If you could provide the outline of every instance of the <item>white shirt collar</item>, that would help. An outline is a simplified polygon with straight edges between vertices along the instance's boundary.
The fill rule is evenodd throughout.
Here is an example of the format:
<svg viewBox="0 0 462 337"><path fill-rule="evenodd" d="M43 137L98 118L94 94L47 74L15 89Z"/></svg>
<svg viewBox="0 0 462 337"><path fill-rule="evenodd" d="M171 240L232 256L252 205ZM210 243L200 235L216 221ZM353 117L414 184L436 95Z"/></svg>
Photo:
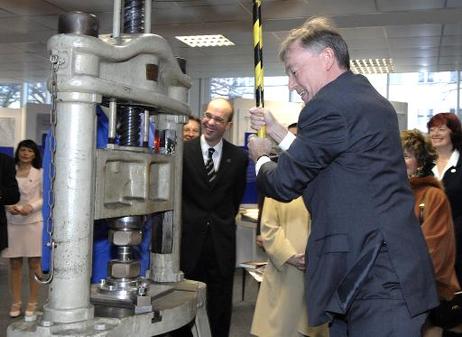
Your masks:
<svg viewBox="0 0 462 337"><path fill-rule="evenodd" d="M432 171L434 175L438 180L442 180L447 170L451 168L452 167L456 167L457 164L460 156L460 154L458 150L454 150L451 155L446 165L441 174L440 176L437 168L436 165L432 168Z"/></svg>
<svg viewBox="0 0 462 337"><path fill-rule="evenodd" d="M210 146L206 141L204 135L201 135L200 140L201 145L201 149L202 153L205 158L208 156L208 149L212 147L215 150L214 155L215 156L220 156L222 151L223 145L223 139L220 139L219 143L218 143L214 146Z"/></svg>

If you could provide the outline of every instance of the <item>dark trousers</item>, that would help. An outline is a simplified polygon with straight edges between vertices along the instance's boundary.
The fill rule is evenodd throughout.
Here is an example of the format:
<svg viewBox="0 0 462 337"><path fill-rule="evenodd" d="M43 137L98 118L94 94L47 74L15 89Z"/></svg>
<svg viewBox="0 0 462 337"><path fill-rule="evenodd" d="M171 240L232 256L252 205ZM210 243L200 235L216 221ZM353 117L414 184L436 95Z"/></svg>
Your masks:
<svg viewBox="0 0 462 337"><path fill-rule="evenodd" d="M210 324L211 333L212 337L228 337L230 325L232 309L232 293L233 287L234 269L224 276L220 269L216 257L212 236L209 229L201 254L199 261L196 267L191 273L185 274L185 278L206 283L207 287L206 298L207 296L207 312ZM175 337L188 337L192 336L190 329L190 325L188 325L170 334Z"/></svg>
<svg viewBox="0 0 462 337"><path fill-rule="evenodd" d="M427 316L426 313L411 318L402 295L400 284L391 264L386 246L383 246L380 251L364 283L359 289L357 294L346 314L342 316L336 315L330 325L330 337L421 337L422 328Z"/></svg>

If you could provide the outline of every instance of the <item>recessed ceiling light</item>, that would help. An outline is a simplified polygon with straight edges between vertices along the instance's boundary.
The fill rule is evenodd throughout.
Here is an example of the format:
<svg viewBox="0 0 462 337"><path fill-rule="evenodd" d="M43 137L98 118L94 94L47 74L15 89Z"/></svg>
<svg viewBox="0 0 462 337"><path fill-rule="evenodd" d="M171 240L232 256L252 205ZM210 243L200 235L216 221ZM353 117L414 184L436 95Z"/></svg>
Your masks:
<svg viewBox="0 0 462 337"><path fill-rule="evenodd" d="M181 41L187 45L191 47L212 47L231 46L235 45L234 43L222 35L195 35L193 36L175 36L175 38Z"/></svg>
<svg viewBox="0 0 462 337"><path fill-rule="evenodd" d="M394 72L394 68L393 63L391 58L382 58L380 59L361 59L351 60L350 63L351 70L356 73L365 74L383 74L390 73Z"/></svg>

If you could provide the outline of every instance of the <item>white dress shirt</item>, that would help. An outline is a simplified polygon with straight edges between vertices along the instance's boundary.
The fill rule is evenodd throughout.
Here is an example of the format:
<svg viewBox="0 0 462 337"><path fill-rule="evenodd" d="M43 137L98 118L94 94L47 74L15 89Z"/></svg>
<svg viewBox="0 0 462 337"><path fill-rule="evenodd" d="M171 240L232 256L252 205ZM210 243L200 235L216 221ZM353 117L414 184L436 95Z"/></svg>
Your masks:
<svg viewBox="0 0 462 337"><path fill-rule="evenodd" d="M214 148L214 152L212 156L212 159L214 163L214 168L216 172L218 171L220 162L221 160L223 145L223 140L221 139L219 143L212 147L206 141L204 135L201 135L200 140L201 149L203 156L204 164L206 164L209 156L208 151L209 148Z"/></svg>
<svg viewBox="0 0 462 337"><path fill-rule="evenodd" d="M289 132L287 134L279 144L278 143L279 148L285 151L289 148L292 143L296 138L296 137L293 133ZM257 160L255 170L257 175L262 165L272 160L267 156L262 156Z"/></svg>

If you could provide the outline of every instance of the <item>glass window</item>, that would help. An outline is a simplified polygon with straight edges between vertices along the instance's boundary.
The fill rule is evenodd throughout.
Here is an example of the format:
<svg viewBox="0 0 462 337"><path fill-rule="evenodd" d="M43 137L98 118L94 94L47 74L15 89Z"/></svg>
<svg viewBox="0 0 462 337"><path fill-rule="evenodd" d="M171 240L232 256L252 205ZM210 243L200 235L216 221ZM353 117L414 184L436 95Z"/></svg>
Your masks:
<svg viewBox="0 0 462 337"><path fill-rule="evenodd" d="M276 101L287 101L287 103L290 99L289 90L287 85L279 86L266 86L265 84L264 91L264 98L265 100Z"/></svg>
<svg viewBox="0 0 462 337"><path fill-rule="evenodd" d="M32 83L26 83L27 87L27 102L30 103L38 103L42 104L51 103L51 100L50 95L47 89L46 82L36 82Z"/></svg>
<svg viewBox="0 0 462 337"><path fill-rule="evenodd" d="M221 97L230 98L230 99L238 97L253 99L255 96L254 81L254 77L242 77L240 78L212 78L210 82L210 88L211 98ZM288 79L287 76L264 77L264 100L278 100L289 101Z"/></svg>
<svg viewBox="0 0 462 337"><path fill-rule="evenodd" d="M458 73L459 77L459 95L458 110L458 116L462 121L462 71ZM456 77L457 79L457 76Z"/></svg>
<svg viewBox="0 0 462 337"><path fill-rule="evenodd" d="M440 112L444 112L455 111L457 103L457 81L454 81L454 74L451 72L442 72L424 73L412 73L390 74L389 100L408 103L408 129L417 128L426 132L426 124L433 115Z"/></svg>
<svg viewBox="0 0 462 337"><path fill-rule="evenodd" d="M210 82L210 92L211 98L223 97L231 99L237 97L250 98L254 98L254 83L252 77L240 77L236 78L212 78Z"/></svg>
<svg viewBox="0 0 462 337"><path fill-rule="evenodd" d="M461 90L458 81L462 76L458 77L458 72L425 72L403 73L377 74L365 75L380 94L391 101L407 103L407 127L420 129L426 132L426 122L435 114L441 112L457 112L462 118L462 111L461 102L457 108L457 90ZM211 78L211 98L219 96L231 98L240 97L254 99L254 81L253 77L243 77L239 78ZM265 77L264 86L264 100L278 101L301 102L299 95L295 92L288 92L288 76ZM462 97L462 90L459 95Z"/></svg>
<svg viewBox="0 0 462 337"><path fill-rule="evenodd" d="M270 76L264 78L264 96L265 100L276 101L290 101L290 95L288 87L288 76Z"/></svg>
<svg viewBox="0 0 462 337"><path fill-rule="evenodd" d="M0 101L1 107L18 108L21 106L21 84L0 84Z"/></svg>
<svg viewBox="0 0 462 337"><path fill-rule="evenodd" d="M370 82L374 87L383 97L387 97L387 74L366 74L363 76L367 77Z"/></svg>

